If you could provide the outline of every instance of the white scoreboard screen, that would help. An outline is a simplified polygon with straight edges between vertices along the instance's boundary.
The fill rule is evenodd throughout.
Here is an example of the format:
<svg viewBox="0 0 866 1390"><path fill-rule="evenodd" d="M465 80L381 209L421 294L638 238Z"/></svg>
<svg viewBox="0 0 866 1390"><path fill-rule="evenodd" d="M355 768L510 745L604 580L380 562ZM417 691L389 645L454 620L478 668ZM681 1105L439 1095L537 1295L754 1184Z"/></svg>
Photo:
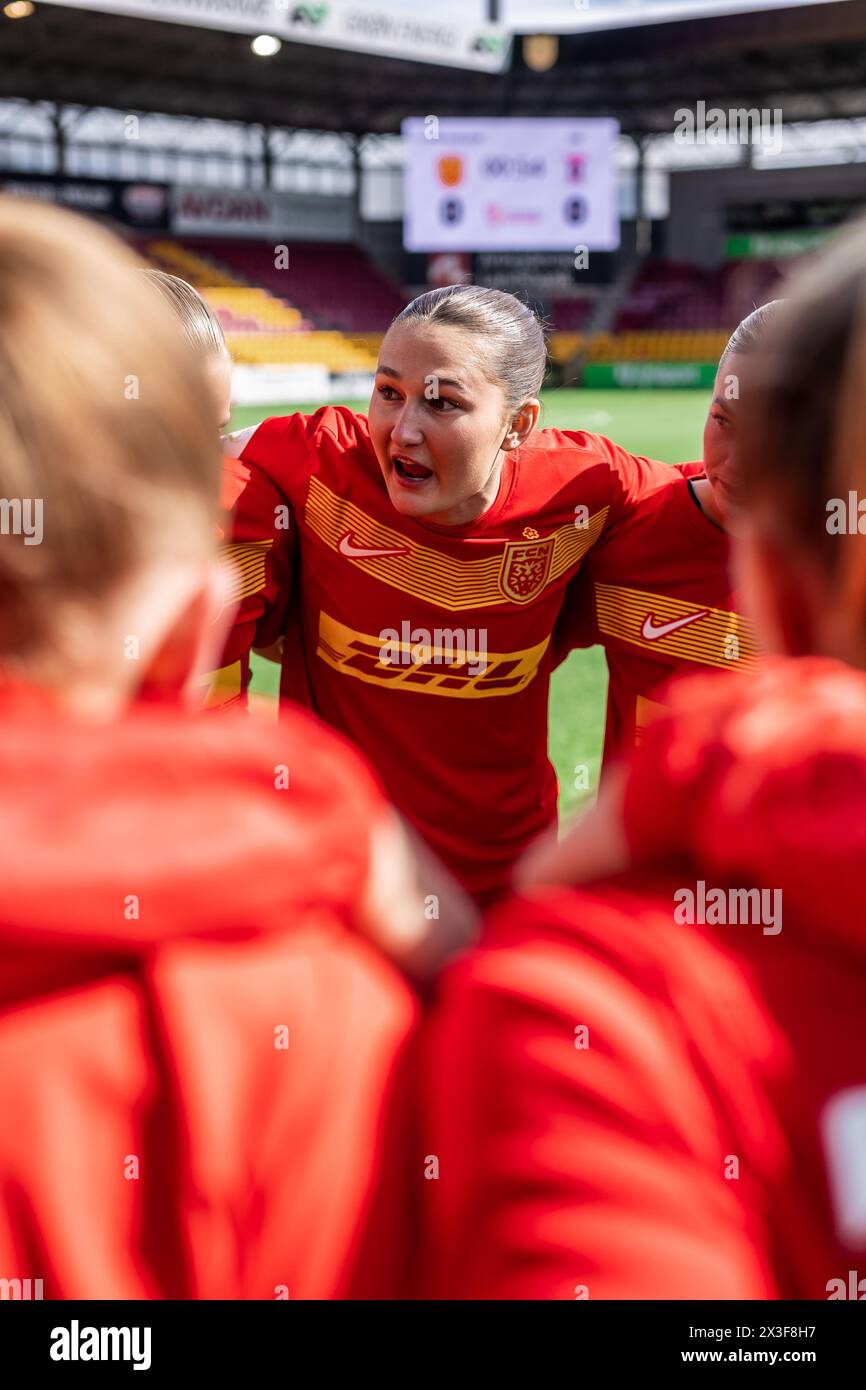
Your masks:
<svg viewBox="0 0 866 1390"><path fill-rule="evenodd" d="M438 118L430 116L406 119L402 127L405 150L404 243L407 250L420 252L510 250L541 251L589 250L610 251L619 247L616 152L620 126L611 119Z"/></svg>

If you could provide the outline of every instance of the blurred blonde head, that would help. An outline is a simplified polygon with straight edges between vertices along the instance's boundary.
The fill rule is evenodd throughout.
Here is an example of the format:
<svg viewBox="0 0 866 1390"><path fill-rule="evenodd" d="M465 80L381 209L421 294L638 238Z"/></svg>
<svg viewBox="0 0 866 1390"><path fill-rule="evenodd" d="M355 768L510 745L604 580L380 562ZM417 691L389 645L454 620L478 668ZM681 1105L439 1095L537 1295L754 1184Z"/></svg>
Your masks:
<svg viewBox="0 0 866 1390"><path fill-rule="evenodd" d="M108 232L67 211L0 197L0 503L0 670L59 689L80 689L81 703L107 707L146 682L182 612L211 580L220 461L211 400L200 362L165 304L137 271L139 261Z"/></svg>
<svg viewBox="0 0 866 1390"><path fill-rule="evenodd" d="M866 223L861 222L842 234L791 278L764 338L753 384L743 402L740 461L745 509L738 549L741 584L766 646L795 655L824 654L866 667ZM838 517L843 503L847 522L839 530ZM864 502L859 516L849 505Z"/></svg>
<svg viewBox="0 0 866 1390"><path fill-rule="evenodd" d="M227 349L222 327L215 312L197 289L179 276L148 267L142 272L145 279L163 298L178 320L187 339L196 352L206 355L227 356Z"/></svg>
<svg viewBox="0 0 866 1390"><path fill-rule="evenodd" d="M185 337L202 361L213 404L215 424L222 430L228 426L231 412L232 366L222 327L216 313L201 293L193 286L178 276L149 268L142 272L144 278L163 299L174 315Z"/></svg>

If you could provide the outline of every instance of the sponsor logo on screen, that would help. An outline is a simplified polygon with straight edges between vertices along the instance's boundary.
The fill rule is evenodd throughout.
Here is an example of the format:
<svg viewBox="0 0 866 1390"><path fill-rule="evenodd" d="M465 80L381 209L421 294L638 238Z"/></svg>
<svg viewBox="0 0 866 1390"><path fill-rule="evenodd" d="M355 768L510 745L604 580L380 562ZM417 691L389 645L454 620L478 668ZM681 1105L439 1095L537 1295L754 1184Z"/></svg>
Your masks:
<svg viewBox="0 0 866 1390"><path fill-rule="evenodd" d="M484 215L487 222L490 226L519 225L535 225L542 220L541 210L524 208L508 209L497 203L489 203L485 206Z"/></svg>
<svg viewBox="0 0 866 1390"><path fill-rule="evenodd" d="M462 181L464 174L464 164L462 158L458 155L444 155L439 158L437 165L437 172L440 182L447 187L455 187Z"/></svg>
<svg viewBox="0 0 866 1390"><path fill-rule="evenodd" d="M323 4L301 4L294 8L290 17L291 23L315 26L323 22L327 15L327 6Z"/></svg>
<svg viewBox="0 0 866 1390"><path fill-rule="evenodd" d="M547 166L544 158L497 156L493 156L485 161L483 165L483 173L488 177L497 178L523 179L544 177L547 171Z"/></svg>

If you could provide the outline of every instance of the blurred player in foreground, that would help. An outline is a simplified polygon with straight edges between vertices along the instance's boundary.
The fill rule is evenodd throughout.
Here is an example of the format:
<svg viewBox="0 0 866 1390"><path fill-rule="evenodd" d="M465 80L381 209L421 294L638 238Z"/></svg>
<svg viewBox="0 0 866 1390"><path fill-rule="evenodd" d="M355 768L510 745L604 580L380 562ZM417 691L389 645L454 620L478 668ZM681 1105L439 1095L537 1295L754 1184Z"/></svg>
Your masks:
<svg viewBox="0 0 866 1390"><path fill-rule="evenodd" d="M214 553L220 462L213 398L200 362L126 251L108 234L68 213L0 199L0 487L4 533L0 557L0 1061L0 1271L5 1280L42 1279L45 1298L215 1297L273 1299L390 1291L399 1285L395 1240L369 1251L363 1243L374 1181L388 1157L402 1108L402 1057L417 1014L416 994L397 965L423 981L471 921L465 907L426 869L424 892L435 895L439 920L426 920L397 818L351 747L301 711L288 711L278 729L236 715L210 721L183 709L223 603Z"/></svg>
<svg viewBox="0 0 866 1390"><path fill-rule="evenodd" d="M633 747L663 696L659 689L672 675L704 667L732 673L756 668L759 659L751 624L739 612L731 571L731 544L726 527L740 490L733 465L740 397L759 363L761 339L779 309L779 300L755 310L734 332L720 360L704 430L703 462L673 468L669 485L644 499L590 551L578 580L569 589L555 633L555 661L562 660L573 647L604 646L609 675L603 774Z"/></svg>
<svg viewBox="0 0 866 1390"><path fill-rule="evenodd" d="M598 537L669 478L668 466L633 456L608 440L583 432L536 430L546 355L542 326L528 308L511 295L477 286L452 286L422 295L399 314L384 338L368 418L342 407L267 421L226 443L239 457L227 483L235 488L235 543L243 553L257 549L264 561L258 588L247 588L236 619L259 645L267 644L260 628L288 610L292 596L284 573L272 573L271 556L278 554L289 512L299 548L298 638L284 642L283 694L309 699L317 713L352 738L377 767L394 802L476 898L485 903L507 892L514 863L536 835L556 821L556 778L547 754L550 639L567 584Z"/></svg>
<svg viewBox="0 0 866 1390"><path fill-rule="evenodd" d="M525 894L491 916L483 947L451 971L426 1038L426 1085L419 1089L423 1149L438 1156L440 1180L425 1187L427 1237L420 1266L425 1291L444 1297L639 1298L863 1298L866 1288L866 553L866 233L862 228L836 243L795 279L762 348L760 365L743 396L739 456L744 506L735 539L739 588L771 659L757 675L684 679L671 693L671 707L650 727L622 782L612 779L595 812L556 850L545 846L522 870Z"/></svg>

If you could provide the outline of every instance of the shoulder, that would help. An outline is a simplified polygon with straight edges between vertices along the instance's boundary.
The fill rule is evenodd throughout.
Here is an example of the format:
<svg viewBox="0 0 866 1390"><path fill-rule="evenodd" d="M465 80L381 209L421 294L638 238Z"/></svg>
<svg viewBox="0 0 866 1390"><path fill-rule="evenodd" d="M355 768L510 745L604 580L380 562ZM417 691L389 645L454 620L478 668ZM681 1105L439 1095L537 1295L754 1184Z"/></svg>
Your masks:
<svg viewBox="0 0 866 1390"><path fill-rule="evenodd" d="M691 514L709 530L710 526L690 495L688 476L684 476L678 468L651 460L640 460L647 465L642 471L642 485L629 508L598 544L610 553L614 553L619 543L632 539L638 534L646 538L647 545L663 545L666 549L674 540L680 552L686 550L691 533L683 523L683 511L691 521ZM724 534L713 526L710 538L717 536L724 542Z"/></svg>
<svg viewBox="0 0 866 1390"><path fill-rule="evenodd" d="M543 429L534 434L520 452L524 460L539 464L564 478L585 478L594 474L600 478L615 479L630 486L634 480L639 480L641 493L669 485L673 469L665 463L632 453L606 437L585 431Z"/></svg>
<svg viewBox="0 0 866 1390"><path fill-rule="evenodd" d="M338 448L348 449L370 441L366 417L344 407L324 406L309 416L298 412L287 416L273 417L223 437L223 452L226 457L237 458L256 463L266 463L270 456L278 456L294 449L308 449L330 444Z"/></svg>
<svg viewBox="0 0 866 1390"><path fill-rule="evenodd" d="M609 442L589 432L543 428L532 434L521 450L522 454L543 456L554 466L559 465L563 467L588 466L606 461L606 452L604 448Z"/></svg>
<svg viewBox="0 0 866 1390"><path fill-rule="evenodd" d="M841 932L851 934L861 950L866 909L866 884L858 871L866 849L862 790L866 776L866 676L827 658L768 658L758 672L730 673L725 679L703 674L681 679L668 688L668 705L648 727L630 765L624 791L623 823L633 862L645 864L688 862L713 865L715 873L742 882L779 885L785 896L785 914L820 926L829 941Z"/></svg>

